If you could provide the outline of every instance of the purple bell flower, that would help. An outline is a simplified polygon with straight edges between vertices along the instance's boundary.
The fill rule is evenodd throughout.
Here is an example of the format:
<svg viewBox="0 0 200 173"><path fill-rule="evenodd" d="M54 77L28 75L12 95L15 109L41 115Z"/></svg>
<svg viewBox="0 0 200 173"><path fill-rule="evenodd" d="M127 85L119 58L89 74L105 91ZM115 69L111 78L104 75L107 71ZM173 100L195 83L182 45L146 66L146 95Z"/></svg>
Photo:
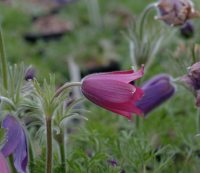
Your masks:
<svg viewBox="0 0 200 173"><path fill-rule="evenodd" d="M136 103L136 106L140 108L144 114L145 115L146 115L151 111L156 108L167 100L171 98L175 92L175 87L171 82L171 78L170 76L165 74L161 74L154 77L148 81L141 87L144 92L144 96Z"/></svg>
<svg viewBox="0 0 200 173"><path fill-rule="evenodd" d="M7 157L12 154L13 156L14 161L14 165L16 169L19 173L27 173L28 157L28 149L25 131L24 130L20 123L18 122L16 118L10 115L7 115L3 121L2 124L2 128L8 129L7 130L6 140L1 150L1 153L5 156L3 157Z"/></svg>
<svg viewBox="0 0 200 173"><path fill-rule="evenodd" d="M3 154L1 152L0 154L0 172L3 173L10 173L10 171L6 160Z"/></svg>

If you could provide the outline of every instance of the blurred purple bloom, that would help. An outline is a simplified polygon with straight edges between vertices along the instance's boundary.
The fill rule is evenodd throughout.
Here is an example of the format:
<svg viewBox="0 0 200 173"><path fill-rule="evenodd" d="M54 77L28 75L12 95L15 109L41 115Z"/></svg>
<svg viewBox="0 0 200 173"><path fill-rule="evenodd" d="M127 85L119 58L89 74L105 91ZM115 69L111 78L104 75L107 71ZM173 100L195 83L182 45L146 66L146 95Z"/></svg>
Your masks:
<svg viewBox="0 0 200 173"><path fill-rule="evenodd" d="M192 92L196 98L196 104L199 108L200 106L200 62L198 62L194 64L190 67L188 74L182 77L181 78L180 80L184 83L187 88L192 91Z"/></svg>
<svg viewBox="0 0 200 173"><path fill-rule="evenodd" d="M158 9L159 13L159 17L155 17L160 20L163 20L165 23L173 26L182 25L188 20L200 16L200 13L197 11L195 11L193 3L191 0L158 0L158 2L156 5Z"/></svg>
<svg viewBox="0 0 200 173"><path fill-rule="evenodd" d="M140 108L146 116L149 112L156 108L167 100L171 98L175 92L175 88L171 83L171 78L170 76L165 74L161 74L154 77L148 81L141 87L144 92L144 96L136 103L136 106Z"/></svg>
<svg viewBox="0 0 200 173"><path fill-rule="evenodd" d="M33 80L34 76L35 78L35 73L36 73L34 68L30 66L31 67L28 67L25 73L25 78L24 78L26 81L31 80Z"/></svg>
<svg viewBox="0 0 200 173"><path fill-rule="evenodd" d="M3 173L10 173L7 162L3 154L1 152L0 155L0 172Z"/></svg>
<svg viewBox="0 0 200 173"><path fill-rule="evenodd" d="M113 160L108 160L108 163L113 167L117 166L118 165L116 160L115 160L111 159Z"/></svg>
<svg viewBox="0 0 200 173"><path fill-rule="evenodd" d="M194 34L194 28L191 22L187 22L180 28L180 32L181 36L183 36L185 38L191 38Z"/></svg>
<svg viewBox="0 0 200 173"><path fill-rule="evenodd" d="M1 150L2 154L6 157L7 157L12 154L13 154L14 161L14 165L16 169L19 173L27 173L26 169L28 164L28 154L26 137L25 132L23 128L17 120L17 119L10 115L7 115L5 119L3 120L2 124L2 128L8 129L7 130L6 140Z"/></svg>

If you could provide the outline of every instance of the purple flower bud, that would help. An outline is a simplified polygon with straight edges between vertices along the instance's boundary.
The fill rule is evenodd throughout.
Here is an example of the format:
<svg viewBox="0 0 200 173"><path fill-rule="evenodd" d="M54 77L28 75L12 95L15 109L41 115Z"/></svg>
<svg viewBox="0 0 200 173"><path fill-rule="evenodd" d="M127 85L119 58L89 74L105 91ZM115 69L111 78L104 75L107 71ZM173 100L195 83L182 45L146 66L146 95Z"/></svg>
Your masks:
<svg viewBox="0 0 200 173"><path fill-rule="evenodd" d="M118 165L116 160L108 160L108 162L112 167L116 167Z"/></svg>
<svg viewBox="0 0 200 173"><path fill-rule="evenodd" d="M10 115L7 115L5 119L3 120L2 125L3 128L7 129L7 131L6 140L1 150L2 154L6 157L7 157L12 154L13 154L14 161L14 165L16 169L19 173L27 173L26 168L27 170L28 160L28 154L26 136L24 130L20 124L17 120L17 119Z"/></svg>
<svg viewBox="0 0 200 173"><path fill-rule="evenodd" d="M30 66L31 67L28 67L25 73L25 78L24 78L26 81L33 80L33 79L35 76L35 69L34 68Z"/></svg>
<svg viewBox="0 0 200 173"><path fill-rule="evenodd" d="M142 86L142 90L144 91L144 95L141 100L139 100L136 104L136 106L140 108L146 116L149 112L156 108L167 100L171 98L175 92L175 88L171 83L171 78L170 76L165 74L161 74L154 77L148 81Z"/></svg>
<svg viewBox="0 0 200 173"><path fill-rule="evenodd" d="M185 38L191 38L194 34L194 28L191 22L187 22L180 28L180 32L181 36L183 36Z"/></svg>
<svg viewBox="0 0 200 173"><path fill-rule="evenodd" d="M165 23L173 26L182 25L188 20L200 16L200 13L197 11L195 11L193 3L191 0L158 0L158 2L156 5L158 9L159 15L156 19L163 20Z"/></svg>

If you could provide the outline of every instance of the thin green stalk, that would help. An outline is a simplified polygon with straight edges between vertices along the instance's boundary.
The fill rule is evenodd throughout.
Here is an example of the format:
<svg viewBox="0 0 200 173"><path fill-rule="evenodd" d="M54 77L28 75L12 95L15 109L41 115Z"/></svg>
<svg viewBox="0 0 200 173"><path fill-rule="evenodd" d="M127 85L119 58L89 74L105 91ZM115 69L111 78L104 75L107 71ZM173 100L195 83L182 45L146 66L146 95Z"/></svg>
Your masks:
<svg viewBox="0 0 200 173"><path fill-rule="evenodd" d="M46 173L52 173L52 117L50 116L46 116L46 129L47 139L46 154Z"/></svg>
<svg viewBox="0 0 200 173"><path fill-rule="evenodd" d="M59 141L58 139L60 153L61 167L62 173L65 173L66 171L66 167L65 152L65 147L64 136L62 132L59 136Z"/></svg>
<svg viewBox="0 0 200 173"><path fill-rule="evenodd" d="M136 129L139 129L140 125L140 118L142 117L136 116L135 119L135 125Z"/></svg>
<svg viewBox="0 0 200 173"><path fill-rule="evenodd" d="M135 52L135 48L134 41L133 40L129 40L129 48L130 54L131 62L134 66L135 69L133 70L137 70L138 68L138 63L136 59Z"/></svg>
<svg viewBox="0 0 200 173"><path fill-rule="evenodd" d="M7 62L5 54L4 44L2 30L0 26L0 51L1 67L2 73L3 85L6 90L8 89L8 85L7 74Z"/></svg>
<svg viewBox="0 0 200 173"><path fill-rule="evenodd" d="M192 45L192 49L191 50L193 63L197 62L196 58L195 49L195 45Z"/></svg>
<svg viewBox="0 0 200 173"><path fill-rule="evenodd" d="M68 83L69 82L66 83L57 90L53 98L54 100L54 98L59 96L65 89L75 86L81 86L82 83L80 82L72 82Z"/></svg>
<svg viewBox="0 0 200 173"><path fill-rule="evenodd" d="M88 10L88 14L90 19L91 24L98 28L101 28L102 26L102 21L100 13L99 3L98 0L85 0L85 2L87 6Z"/></svg>
<svg viewBox="0 0 200 173"><path fill-rule="evenodd" d="M197 109L197 116L196 114L197 122L196 120L197 126L197 134L200 134L200 109Z"/></svg>
<svg viewBox="0 0 200 173"><path fill-rule="evenodd" d="M34 171L35 162L34 161L34 154L32 145L31 140L29 135L29 154L30 166L30 170L33 171Z"/></svg>
<svg viewBox="0 0 200 173"><path fill-rule="evenodd" d="M154 9L155 7L155 3L152 3L150 4L145 8L143 13L142 14L140 23L139 28L139 37L142 38L143 37L144 25L147 14L152 10L150 9Z"/></svg>
<svg viewBox="0 0 200 173"><path fill-rule="evenodd" d="M155 46L150 55L150 56L147 61L145 67L145 71L147 72L150 68L153 63L155 58L157 57L155 56L159 49L164 37L160 37L155 44Z"/></svg>
<svg viewBox="0 0 200 173"><path fill-rule="evenodd" d="M9 163L10 169L12 173L17 173L17 172L14 166L13 157L11 156L9 156Z"/></svg>
<svg viewBox="0 0 200 173"><path fill-rule="evenodd" d="M143 173L146 173L146 167L144 163L143 168Z"/></svg>

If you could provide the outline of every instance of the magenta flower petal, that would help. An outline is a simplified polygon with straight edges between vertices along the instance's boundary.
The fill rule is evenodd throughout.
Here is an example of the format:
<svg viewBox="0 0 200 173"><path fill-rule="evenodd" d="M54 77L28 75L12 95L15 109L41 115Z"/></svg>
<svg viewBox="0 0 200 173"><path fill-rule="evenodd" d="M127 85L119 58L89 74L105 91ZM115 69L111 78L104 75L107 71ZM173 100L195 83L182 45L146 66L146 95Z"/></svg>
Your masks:
<svg viewBox="0 0 200 173"><path fill-rule="evenodd" d="M19 122L18 123L17 119L10 115L7 115L5 119L3 120L2 125L3 128L7 129L7 139L1 151L5 157L10 156L8 155L13 154L14 161L14 165L16 169L19 173L27 173L26 168L28 164L28 156L27 145L26 136L23 128Z"/></svg>
<svg viewBox="0 0 200 173"><path fill-rule="evenodd" d="M140 114L142 113L140 109L135 106L135 102L137 102L143 95L143 91L139 88L135 87L135 86L130 84L130 82L139 78L142 77L143 73L143 68L137 72L132 71L134 70L117 72L105 73L93 74L85 77L82 82L82 86L81 89L84 96L94 103L106 109L111 111L122 115L128 118L131 118L131 114L133 113Z"/></svg>
<svg viewBox="0 0 200 173"><path fill-rule="evenodd" d="M145 115L149 113L151 111L156 108L167 100L171 98L175 92L175 88L171 83L170 76L168 75L157 75L145 83L142 87L142 88L144 92L144 96L136 103L137 107L139 107Z"/></svg>
<svg viewBox="0 0 200 173"><path fill-rule="evenodd" d="M114 80L119 81L126 83L130 83L130 82L138 79L142 77L144 73L144 66L142 66L142 68L136 72L135 72L132 70L123 71L119 71L103 73L97 73L90 75L87 76L83 79L88 78L90 78L92 75L92 79L94 80L103 79L111 80L110 79L114 78Z"/></svg>
<svg viewBox="0 0 200 173"><path fill-rule="evenodd" d="M0 173L10 173L10 171L6 160L3 154L0 152Z"/></svg>

